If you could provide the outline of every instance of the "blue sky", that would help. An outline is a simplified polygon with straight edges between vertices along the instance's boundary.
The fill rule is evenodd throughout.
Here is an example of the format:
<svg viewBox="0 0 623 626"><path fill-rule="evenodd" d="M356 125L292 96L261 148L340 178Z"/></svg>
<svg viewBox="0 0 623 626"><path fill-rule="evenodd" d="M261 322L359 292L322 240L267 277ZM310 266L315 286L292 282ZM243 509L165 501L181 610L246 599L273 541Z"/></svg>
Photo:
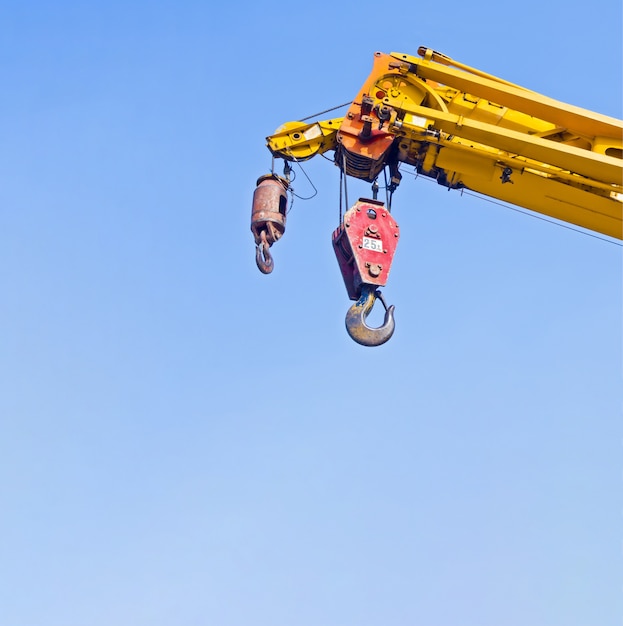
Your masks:
<svg viewBox="0 0 623 626"><path fill-rule="evenodd" d="M375 625L584 626L619 624L623 613L621 590L621 247L404 174L392 207L402 235L385 295L396 307L396 333L386 345L371 350L352 343L343 326L349 302L330 243L338 218L338 171L321 157L304 165L317 193L310 201L295 200L284 238L273 247L275 271L267 277L257 271L249 223L254 182L271 168L264 138L282 124L350 101L368 74L374 51L416 53L420 44L554 98L618 118L622 117L621 8L614 2L570 3L387 5L366 1L339 6L321 0L313 5L179 2L5 2L0 9L0 137L0 316L0 623L10 626L371 626ZM314 189L299 171L295 191L309 197Z"/></svg>

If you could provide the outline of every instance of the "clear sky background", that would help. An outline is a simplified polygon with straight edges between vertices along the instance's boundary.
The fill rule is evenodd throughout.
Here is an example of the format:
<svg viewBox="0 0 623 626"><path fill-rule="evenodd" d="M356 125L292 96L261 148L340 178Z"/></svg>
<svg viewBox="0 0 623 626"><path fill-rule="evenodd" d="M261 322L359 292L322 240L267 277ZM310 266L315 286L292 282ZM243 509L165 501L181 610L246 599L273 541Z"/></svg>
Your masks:
<svg viewBox="0 0 623 626"><path fill-rule="evenodd" d="M349 302L330 243L338 219L339 170L319 156L304 167L318 193L310 201L295 200L284 237L272 248L276 269L268 277L257 271L249 222L255 181L271 168L265 138L279 126L351 100L365 79L375 51L415 54L421 44L551 97L615 117L622 115L621 3L605 0L587 3L551 2L337 3L166 2L6 2L0 7L0 320L0 625L13 626L619 626L623 617L622 522L621 247L416 178L407 169L392 206L402 234L385 297L396 306L396 332L388 344L370 350L353 343L343 327ZM294 191L310 197L314 189L299 170Z"/></svg>

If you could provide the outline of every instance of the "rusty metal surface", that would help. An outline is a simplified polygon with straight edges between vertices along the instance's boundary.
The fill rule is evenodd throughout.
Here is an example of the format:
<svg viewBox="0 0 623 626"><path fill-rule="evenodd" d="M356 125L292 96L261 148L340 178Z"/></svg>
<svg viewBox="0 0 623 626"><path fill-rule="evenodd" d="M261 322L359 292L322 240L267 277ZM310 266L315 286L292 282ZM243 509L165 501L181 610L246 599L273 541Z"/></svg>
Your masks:
<svg viewBox="0 0 623 626"><path fill-rule="evenodd" d="M269 249L270 247L267 241L266 232L262 230L261 235L261 240L256 249L256 263L258 268L262 273L267 274L271 273L274 267L274 262Z"/></svg>
<svg viewBox="0 0 623 626"><path fill-rule="evenodd" d="M284 234L286 225L288 180L273 174L268 174L259 178L253 196L251 220L251 228L256 245L256 263L260 271L265 274L270 274L275 266L269 248Z"/></svg>
<svg viewBox="0 0 623 626"><path fill-rule="evenodd" d="M286 223L287 201L287 191L289 184L284 178L270 174L259 178L253 196L251 220L251 230L254 236L256 245L260 245L262 241L262 231L266 236L266 240L269 246L278 240L285 233Z"/></svg>

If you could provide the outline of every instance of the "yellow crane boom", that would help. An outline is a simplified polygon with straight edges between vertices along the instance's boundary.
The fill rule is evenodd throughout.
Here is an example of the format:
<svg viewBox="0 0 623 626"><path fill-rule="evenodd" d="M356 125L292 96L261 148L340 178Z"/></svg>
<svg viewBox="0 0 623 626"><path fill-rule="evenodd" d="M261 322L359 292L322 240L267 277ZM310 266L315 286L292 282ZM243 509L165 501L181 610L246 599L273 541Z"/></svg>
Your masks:
<svg viewBox="0 0 623 626"><path fill-rule="evenodd" d="M267 145L274 156L290 161L302 161L331 150L335 151L335 162L347 175L373 182L386 165L394 174L394 186L399 182L397 163L413 165L419 173L436 179L439 183L451 188L463 188L619 239L623 238L623 121L560 102L465 65L427 48L419 48L419 58L399 53L375 53L373 69L343 118L311 123L288 122L267 138Z"/></svg>
<svg viewBox="0 0 623 626"><path fill-rule="evenodd" d="M393 306L387 306L377 288L386 284L400 232L391 211L391 197L401 181L400 165L405 164L449 189L466 189L617 239L623 239L623 121L555 100L463 64L429 48L418 49L419 58L400 53L375 53L371 72L343 117L309 123L298 121L284 123L266 141L273 156L284 160L284 177L273 173L260 177L254 196L251 227L257 244L256 259L260 271L268 274L273 268L269 247L284 234L291 162L306 160L333 150L333 160L344 176L344 191L349 176L373 183L373 199L360 198L346 213L333 235L333 245L350 299L356 301L346 316L346 327L353 340L370 347L383 344L394 331ZM378 297L386 309L382 327L371 329L364 322ZM378 176L385 173L388 207L377 200Z"/></svg>

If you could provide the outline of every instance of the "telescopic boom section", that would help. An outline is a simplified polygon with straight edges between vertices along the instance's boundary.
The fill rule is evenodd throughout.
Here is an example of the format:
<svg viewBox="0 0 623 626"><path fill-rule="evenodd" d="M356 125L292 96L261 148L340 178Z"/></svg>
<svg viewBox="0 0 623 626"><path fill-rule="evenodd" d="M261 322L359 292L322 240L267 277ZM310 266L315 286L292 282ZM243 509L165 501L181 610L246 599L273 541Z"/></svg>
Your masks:
<svg viewBox="0 0 623 626"><path fill-rule="evenodd" d="M273 155L289 161L301 161L333 149L336 163L347 175L372 182L387 165L396 173L399 162L411 165L420 173L449 188L466 189L618 239L622 239L623 181L623 121L558 101L455 61L445 55L426 48L419 48L420 58L400 53L375 53L372 70L344 117L310 124L289 121L266 140Z"/></svg>

